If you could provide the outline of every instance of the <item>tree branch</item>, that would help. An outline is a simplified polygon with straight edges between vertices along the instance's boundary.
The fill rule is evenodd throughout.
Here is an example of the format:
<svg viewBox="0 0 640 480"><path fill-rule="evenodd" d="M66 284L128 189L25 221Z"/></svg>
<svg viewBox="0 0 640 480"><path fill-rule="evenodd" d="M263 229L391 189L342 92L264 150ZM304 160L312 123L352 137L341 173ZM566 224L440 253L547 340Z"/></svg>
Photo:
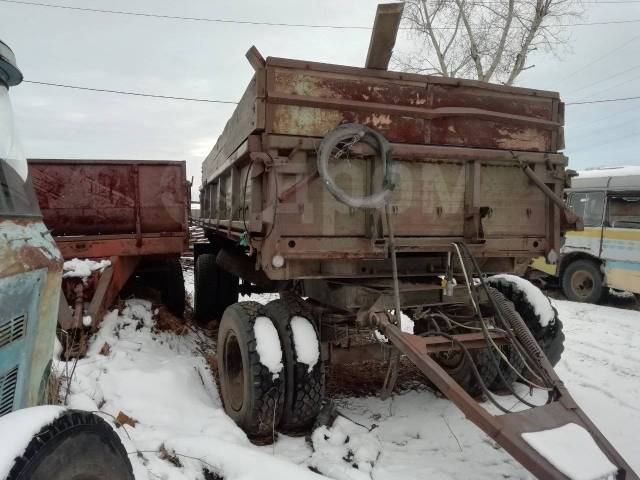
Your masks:
<svg viewBox="0 0 640 480"><path fill-rule="evenodd" d="M464 0L455 0L462 18L467 34L469 42L471 59L473 60L476 70L477 78L483 80L484 78L483 70L480 57L477 43L471 27L467 13L464 10Z"/></svg>
<svg viewBox="0 0 640 480"><path fill-rule="evenodd" d="M511 26L514 14L514 0L509 0L508 9L500 40L495 52L493 60L483 79L484 81L489 81L493 75L497 67L502 60L506 42Z"/></svg>
<svg viewBox="0 0 640 480"><path fill-rule="evenodd" d="M436 54L440 67L443 76L449 76L448 69L445 59L445 56L441 50L439 42L435 36L434 31L432 27L432 22L430 17L426 0L421 0L423 19L425 22L427 29L427 33L430 38Z"/></svg>

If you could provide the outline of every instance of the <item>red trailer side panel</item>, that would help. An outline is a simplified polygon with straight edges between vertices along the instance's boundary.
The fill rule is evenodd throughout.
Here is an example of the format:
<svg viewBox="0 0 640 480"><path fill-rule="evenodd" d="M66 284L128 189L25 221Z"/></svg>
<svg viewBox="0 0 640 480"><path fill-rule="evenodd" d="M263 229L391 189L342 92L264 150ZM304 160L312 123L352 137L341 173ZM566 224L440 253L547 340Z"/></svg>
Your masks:
<svg viewBox="0 0 640 480"><path fill-rule="evenodd" d="M80 243L85 246L79 249L75 248L76 253L91 256L120 254L106 245L125 242L129 247L123 255L137 255L167 253L180 253L186 241L188 230L189 191L186 179L186 165L184 161L113 161L91 160L33 160L29 161L29 168L45 223L52 230L58 244ZM166 242L158 241L158 237L166 237ZM103 252L96 246L104 244ZM146 251L145 246L153 247Z"/></svg>

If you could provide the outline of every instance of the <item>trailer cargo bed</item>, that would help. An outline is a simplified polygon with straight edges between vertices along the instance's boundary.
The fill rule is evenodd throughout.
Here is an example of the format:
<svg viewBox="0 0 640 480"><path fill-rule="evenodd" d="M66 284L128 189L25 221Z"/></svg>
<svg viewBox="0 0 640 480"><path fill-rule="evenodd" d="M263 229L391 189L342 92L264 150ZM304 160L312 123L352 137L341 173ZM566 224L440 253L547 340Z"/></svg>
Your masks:
<svg viewBox="0 0 640 480"><path fill-rule="evenodd" d="M29 159L29 170L44 220L65 259L108 259L111 265L97 278L80 283L72 278L64 280L58 324L65 330L83 329L83 317L91 317L91 326L95 328L126 282L142 264L151 264L158 270L156 277L164 275L179 275L179 257L188 247L188 209L190 205L189 186L186 180L185 161L164 161ZM184 294L181 302L177 292L174 313L180 314L184 307Z"/></svg>

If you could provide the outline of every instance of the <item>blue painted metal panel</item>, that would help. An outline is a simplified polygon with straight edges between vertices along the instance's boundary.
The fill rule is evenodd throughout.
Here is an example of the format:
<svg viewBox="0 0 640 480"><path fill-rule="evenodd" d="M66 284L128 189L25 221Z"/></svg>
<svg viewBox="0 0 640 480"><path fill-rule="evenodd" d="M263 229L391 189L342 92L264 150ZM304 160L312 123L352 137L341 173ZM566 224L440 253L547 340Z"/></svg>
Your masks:
<svg viewBox="0 0 640 480"><path fill-rule="evenodd" d="M26 335L11 342L0 348L0 377L18 366L18 379L14 399L13 410L28 406L29 389L33 388L33 383L29 377L33 355L36 344L39 310L42 288L45 279L46 268L33 271L21 273L0 279L0 326L22 315L26 316Z"/></svg>

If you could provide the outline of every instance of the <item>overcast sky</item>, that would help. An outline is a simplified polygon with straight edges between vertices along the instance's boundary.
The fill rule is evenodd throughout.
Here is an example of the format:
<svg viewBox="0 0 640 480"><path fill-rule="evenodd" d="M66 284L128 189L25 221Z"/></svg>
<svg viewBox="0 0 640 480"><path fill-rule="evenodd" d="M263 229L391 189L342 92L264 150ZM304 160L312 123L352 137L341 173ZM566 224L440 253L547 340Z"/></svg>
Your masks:
<svg viewBox="0 0 640 480"><path fill-rule="evenodd" d="M165 95L238 100L253 72L243 54L253 44L265 55L296 58L357 66L363 66L371 32L364 30L294 28L185 21L81 12L0 2L0 38L12 47L26 79L111 89L150 92ZM188 161L188 175L199 182L200 161L210 152L234 105L171 101L23 84L11 91L18 124L28 157L69 158L183 159ZM570 52L560 53L561 57L535 56L528 62L537 65L520 78L519 85L560 91L564 102L640 96L640 23L600 26L576 26L571 29ZM372 25L377 0L312 0L233 1L199 0L50 0L58 4L105 9L149 12L171 15L294 23ZM611 165L640 165L640 100L566 107L566 152L572 169ZM640 3L588 5L582 22L640 19Z"/></svg>

